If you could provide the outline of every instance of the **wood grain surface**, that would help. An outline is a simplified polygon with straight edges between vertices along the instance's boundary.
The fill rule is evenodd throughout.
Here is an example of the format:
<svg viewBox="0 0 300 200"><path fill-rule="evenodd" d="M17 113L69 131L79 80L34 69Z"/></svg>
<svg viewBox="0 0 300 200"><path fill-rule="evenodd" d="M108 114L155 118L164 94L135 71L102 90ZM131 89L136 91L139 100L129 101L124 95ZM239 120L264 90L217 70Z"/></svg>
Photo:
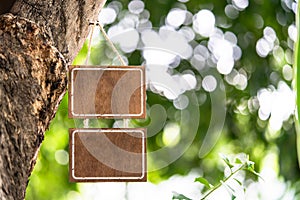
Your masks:
<svg viewBox="0 0 300 200"><path fill-rule="evenodd" d="M69 66L69 117L74 118L145 118L146 114L146 107L145 99L146 95L145 80L145 70L143 66Z"/></svg>
<svg viewBox="0 0 300 200"><path fill-rule="evenodd" d="M132 182L142 182L147 181L146 140L146 130L139 128L137 129L127 128L125 129L70 129L69 133L70 141L69 150L70 154L69 175L71 182L105 182L110 181L117 182L121 181Z"/></svg>

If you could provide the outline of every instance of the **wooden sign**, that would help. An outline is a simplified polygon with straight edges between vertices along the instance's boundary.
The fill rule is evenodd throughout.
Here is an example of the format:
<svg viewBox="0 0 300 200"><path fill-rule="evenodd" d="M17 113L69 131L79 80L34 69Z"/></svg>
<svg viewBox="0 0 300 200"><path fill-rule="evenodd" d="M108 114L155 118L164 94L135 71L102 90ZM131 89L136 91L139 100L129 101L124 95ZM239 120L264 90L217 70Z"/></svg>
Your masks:
<svg viewBox="0 0 300 200"><path fill-rule="evenodd" d="M146 95L145 82L145 70L143 66L70 66L69 69L69 117L74 118L145 118L146 114L146 110L145 99Z"/></svg>
<svg viewBox="0 0 300 200"><path fill-rule="evenodd" d="M71 182L88 182L111 181L124 181L129 182L133 181L136 182L140 181L142 182L147 180L146 157L146 130L141 128L135 129L127 128L125 129L70 129L69 133L70 141L69 149L70 155L69 170Z"/></svg>

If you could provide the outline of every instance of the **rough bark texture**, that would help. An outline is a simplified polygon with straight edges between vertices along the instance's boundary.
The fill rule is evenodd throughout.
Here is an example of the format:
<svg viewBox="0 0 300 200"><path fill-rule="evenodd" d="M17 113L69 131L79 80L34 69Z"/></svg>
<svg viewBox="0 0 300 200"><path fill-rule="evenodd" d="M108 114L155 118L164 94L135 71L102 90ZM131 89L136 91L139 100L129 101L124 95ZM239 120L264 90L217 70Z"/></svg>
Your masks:
<svg viewBox="0 0 300 200"><path fill-rule="evenodd" d="M50 0L46 1L30 0L17 0L11 10L12 13L36 22L48 33L54 45L64 56L68 62L72 61L83 44L88 33L89 21L95 20L106 0Z"/></svg>
<svg viewBox="0 0 300 200"><path fill-rule="evenodd" d="M1 114L0 117L0 139L1 143L0 152L1 152L0 163L1 174L0 181L0 199L23 199L27 180L35 161L35 155L43 139L44 131L53 115L56 104L65 90L66 84L66 63L58 50L51 45L48 38L39 28L36 24L30 21L9 14L1 17L0 22L0 105Z"/></svg>
<svg viewBox="0 0 300 200"><path fill-rule="evenodd" d="M74 58L78 51L81 47L88 33L88 22L93 19L99 12L105 0L55 0L49 1L27 0L17 0L10 11L14 14L5 14L0 16L0 133L0 200L13 199L24 199L28 179L35 163L37 153L44 136L44 133L55 114L57 106L66 90L67 76L67 66Z"/></svg>

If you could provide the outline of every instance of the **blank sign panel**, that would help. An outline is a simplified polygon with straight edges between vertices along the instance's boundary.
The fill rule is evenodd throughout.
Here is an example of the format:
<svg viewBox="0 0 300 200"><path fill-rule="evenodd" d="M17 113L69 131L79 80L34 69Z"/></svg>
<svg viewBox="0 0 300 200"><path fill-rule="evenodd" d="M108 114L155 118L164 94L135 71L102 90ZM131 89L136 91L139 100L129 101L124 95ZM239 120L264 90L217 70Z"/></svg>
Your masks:
<svg viewBox="0 0 300 200"><path fill-rule="evenodd" d="M142 182L147 180L146 157L146 130L140 128L136 129L130 128L125 129L70 129L69 135L70 137L70 144L69 148L70 156L70 181L75 182L89 182L112 181L140 181Z"/></svg>
<svg viewBox="0 0 300 200"><path fill-rule="evenodd" d="M143 66L97 66L93 67L87 66L70 66L69 71L69 117L72 118L145 118L146 114L145 98L146 94L145 87L145 70Z"/></svg>

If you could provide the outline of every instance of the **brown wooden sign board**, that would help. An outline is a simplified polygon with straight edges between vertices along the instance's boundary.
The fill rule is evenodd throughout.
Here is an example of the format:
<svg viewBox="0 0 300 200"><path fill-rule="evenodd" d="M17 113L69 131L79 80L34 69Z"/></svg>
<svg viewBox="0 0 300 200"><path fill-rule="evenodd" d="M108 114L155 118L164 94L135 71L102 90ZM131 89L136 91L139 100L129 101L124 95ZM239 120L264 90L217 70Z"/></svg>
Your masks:
<svg viewBox="0 0 300 200"><path fill-rule="evenodd" d="M146 148L146 130L141 128L126 128L122 129L70 129L69 133L70 141L69 150L70 154L69 171L69 177L71 182L106 182L110 181L143 182L147 181Z"/></svg>
<svg viewBox="0 0 300 200"><path fill-rule="evenodd" d="M142 66L69 66L69 82L68 86L69 98L69 117L72 118L145 118L146 114L146 106L145 100L146 96L145 79L145 68Z"/></svg>

